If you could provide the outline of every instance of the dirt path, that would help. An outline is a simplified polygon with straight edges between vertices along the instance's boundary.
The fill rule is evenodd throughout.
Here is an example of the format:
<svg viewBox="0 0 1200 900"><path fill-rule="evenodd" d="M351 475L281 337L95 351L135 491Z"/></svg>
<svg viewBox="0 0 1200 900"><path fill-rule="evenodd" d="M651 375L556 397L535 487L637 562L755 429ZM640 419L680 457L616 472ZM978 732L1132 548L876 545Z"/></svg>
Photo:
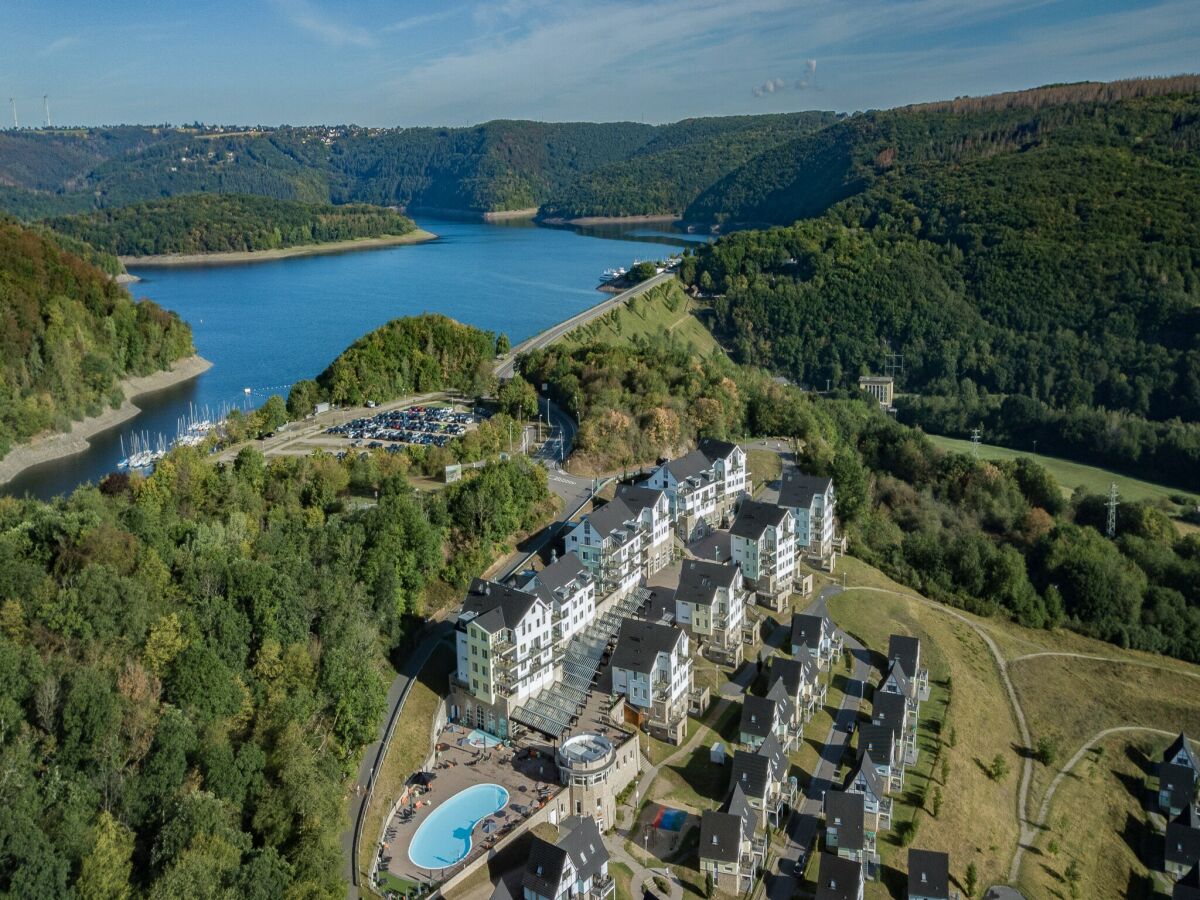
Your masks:
<svg viewBox="0 0 1200 900"><path fill-rule="evenodd" d="M1009 664L1042 657L1062 657L1142 667L1162 671L1171 674L1200 679L1200 673L1188 671L1183 669L1166 666L1147 661L1117 658L1095 654L1059 651L1042 651L1022 655L1009 660Z"/></svg>

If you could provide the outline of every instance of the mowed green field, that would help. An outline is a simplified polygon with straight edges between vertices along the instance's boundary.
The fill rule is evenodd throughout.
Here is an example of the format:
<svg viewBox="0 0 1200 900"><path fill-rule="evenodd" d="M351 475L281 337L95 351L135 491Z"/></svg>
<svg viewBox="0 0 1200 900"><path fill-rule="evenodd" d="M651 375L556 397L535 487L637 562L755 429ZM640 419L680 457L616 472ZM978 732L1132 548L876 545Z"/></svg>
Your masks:
<svg viewBox="0 0 1200 900"><path fill-rule="evenodd" d="M635 338L647 338L667 334L684 343L697 355L704 356L720 351L720 346L694 312L699 308L696 302L687 296L678 281L673 281L633 298L622 306L564 335L560 340L572 346L594 343L613 345L631 344Z"/></svg>
<svg viewBox="0 0 1200 900"><path fill-rule="evenodd" d="M1026 457L1032 458L1047 469L1068 495L1080 486L1092 494L1107 494L1111 483L1116 482L1121 498L1128 500L1154 500L1167 499L1174 494L1192 496L1188 492L1144 481L1099 468L1044 455L981 443L978 452L985 459L1004 460ZM936 435L928 435L931 441L941 449L970 454L972 450L971 441Z"/></svg>

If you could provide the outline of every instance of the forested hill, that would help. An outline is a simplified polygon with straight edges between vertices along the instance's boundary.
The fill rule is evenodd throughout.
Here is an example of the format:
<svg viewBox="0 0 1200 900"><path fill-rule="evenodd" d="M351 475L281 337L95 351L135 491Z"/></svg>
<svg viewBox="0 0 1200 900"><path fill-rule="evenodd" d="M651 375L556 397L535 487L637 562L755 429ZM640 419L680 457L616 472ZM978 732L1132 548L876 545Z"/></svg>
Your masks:
<svg viewBox="0 0 1200 900"><path fill-rule="evenodd" d="M717 293L718 327L738 359L766 363L801 383L854 388L858 374L882 371L889 351L903 354L902 414L932 430L958 433L983 423L988 439L1114 466L1153 479L1200 488L1200 236L1200 94L1193 92L1046 107L957 112L938 108L888 117L910 136L881 158L860 191L819 215L786 228L736 233L705 250L683 271L700 289ZM943 158L947 119L994 123L988 138L959 136L952 162ZM827 129L876 127L857 120Z"/></svg>
<svg viewBox="0 0 1200 900"><path fill-rule="evenodd" d="M472 212L530 208L579 194L578 208L597 183L575 185L592 171L629 160L623 199L604 197L587 201L589 210L625 208L658 211L681 209L699 190L762 147L801 134L834 117L824 112L799 114L697 119L659 126L636 123L544 123L524 121L496 121L465 128L362 129L354 126L223 130L207 127L0 131L0 207L26 219L81 212L191 193L249 194L314 203L364 203Z"/></svg>
<svg viewBox="0 0 1200 900"><path fill-rule="evenodd" d="M147 301L137 302L105 273L65 250L48 237L11 222L0 220L0 457L14 445L46 429L67 429L72 420L101 412L108 405L122 401L117 381L128 375L140 375L167 368L173 361L193 353L190 328L176 316Z"/></svg>
<svg viewBox="0 0 1200 900"><path fill-rule="evenodd" d="M765 149L819 130L839 118L833 112L807 112L769 116L729 117L686 121L663 127L628 159L608 164L571 181L541 206L542 217L623 216L667 214L680 214L701 192Z"/></svg>
<svg viewBox="0 0 1200 900"><path fill-rule="evenodd" d="M361 204L334 205L301 203L254 196L189 194L85 214L54 218L45 223L55 231L86 242L97 249L124 256L268 250L314 243L404 234L416 229L412 220L391 209Z"/></svg>

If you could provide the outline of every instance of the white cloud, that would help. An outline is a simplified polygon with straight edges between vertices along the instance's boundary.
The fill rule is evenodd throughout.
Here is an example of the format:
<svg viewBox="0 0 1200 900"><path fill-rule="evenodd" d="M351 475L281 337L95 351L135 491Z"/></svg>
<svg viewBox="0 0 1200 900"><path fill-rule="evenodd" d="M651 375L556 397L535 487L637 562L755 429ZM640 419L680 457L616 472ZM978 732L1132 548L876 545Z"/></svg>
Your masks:
<svg viewBox="0 0 1200 900"><path fill-rule="evenodd" d="M294 25L333 47L355 46L360 47L371 47L376 45L376 40L370 31L361 27L336 21L329 17L320 9L308 0L273 0L274 4Z"/></svg>
<svg viewBox="0 0 1200 900"><path fill-rule="evenodd" d="M67 35L58 38L47 45L43 49L38 52L38 56L42 58L53 55L70 48L78 45L82 42L79 37L74 35Z"/></svg>

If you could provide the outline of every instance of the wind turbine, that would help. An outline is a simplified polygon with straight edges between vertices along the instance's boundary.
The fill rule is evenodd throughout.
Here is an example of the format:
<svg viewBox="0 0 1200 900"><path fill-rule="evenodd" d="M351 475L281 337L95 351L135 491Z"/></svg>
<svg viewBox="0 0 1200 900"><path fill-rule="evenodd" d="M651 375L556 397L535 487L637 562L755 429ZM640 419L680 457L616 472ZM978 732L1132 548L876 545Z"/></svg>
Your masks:
<svg viewBox="0 0 1200 900"><path fill-rule="evenodd" d="M43 97L45 118L45 126L50 129L51 126L51 121L48 103L48 95L44 93Z"/></svg>
<svg viewBox="0 0 1200 900"><path fill-rule="evenodd" d="M18 130L19 126L15 97L10 97L10 102L13 121L13 128Z"/></svg>

